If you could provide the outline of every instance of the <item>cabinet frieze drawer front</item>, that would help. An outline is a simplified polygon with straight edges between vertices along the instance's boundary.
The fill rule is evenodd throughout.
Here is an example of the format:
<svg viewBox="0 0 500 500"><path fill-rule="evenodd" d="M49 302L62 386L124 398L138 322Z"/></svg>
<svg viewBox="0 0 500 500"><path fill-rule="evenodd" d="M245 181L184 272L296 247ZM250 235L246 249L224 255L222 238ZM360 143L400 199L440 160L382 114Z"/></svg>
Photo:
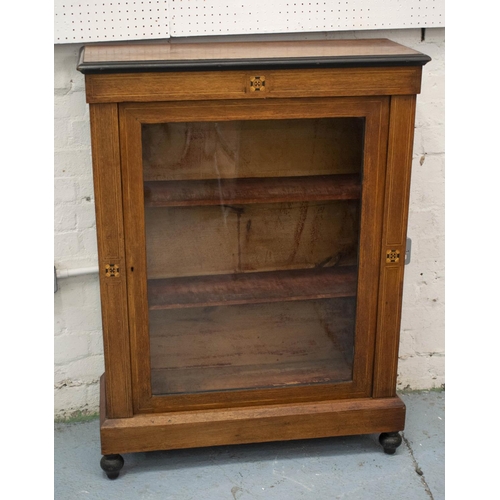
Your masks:
<svg viewBox="0 0 500 500"><path fill-rule="evenodd" d="M229 71L215 73L211 72L123 74L86 75L87 95L87 102L143 102L159 100L186 100L216 98L240 98L245 96L248 77L246 73Z"/></svg>
<svg viewBox="0 0 500 500"><path fill-rule="evenodd" d="M421 67L409 67L367 68L328 68L324 69L255 71L184 72L105 74L86 74L87 101L93 103L116 102L140 102L174 100L233 99L264 97L290 97L341 96L402 95L420 93Z"/></svg>

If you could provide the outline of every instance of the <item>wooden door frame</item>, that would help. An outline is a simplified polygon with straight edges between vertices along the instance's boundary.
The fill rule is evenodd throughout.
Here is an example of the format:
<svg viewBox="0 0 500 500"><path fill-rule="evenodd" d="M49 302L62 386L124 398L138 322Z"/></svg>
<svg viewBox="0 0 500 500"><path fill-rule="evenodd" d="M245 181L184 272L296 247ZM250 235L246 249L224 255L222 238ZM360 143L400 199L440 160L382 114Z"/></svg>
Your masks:
<svg viewBox="0 0 500 500"><path fill-rule="evenodd" d="M125 261L128 301L131 373L134 414L189 410L224 408L269 404L292 403L371 397L377 328L379 277L381 262L381 246L386 174L386 161L389 127L389 97L328 97L322 98L251 100L139 103L124 103L119 105L119 112L125 239ZM361 214L360 249L357 302L358 308L356 327L353 381L330 385L251 390L179 395L155 396L151 395L148 323L146 262L145 243L141 129L142 123L308 118L326 118L331 117L365 117L362 207Z"/></svg>

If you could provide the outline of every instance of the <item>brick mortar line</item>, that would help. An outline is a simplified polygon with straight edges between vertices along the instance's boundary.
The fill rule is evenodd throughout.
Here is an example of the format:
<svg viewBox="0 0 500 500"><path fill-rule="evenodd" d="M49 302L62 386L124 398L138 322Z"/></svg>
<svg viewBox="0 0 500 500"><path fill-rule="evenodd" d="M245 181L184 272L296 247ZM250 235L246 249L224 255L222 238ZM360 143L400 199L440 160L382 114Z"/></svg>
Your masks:
<svg viewBox="0 0 500 500"><path fill-rule="evenodd" d="M426 492L429 496L431 500L434 500L434 497L430 489L430 488L425 479L424 473L420 468L416 459L414 455L413 450L408 440L402 431L402 438L408 449L412 460L414 465L416 474L420 476L420 479L424 487Z"/></svg>
<svg viewBox="0 0 500 500"><path fill-rule="evenodd" d="M54 384L54 389L58 390L63 388L66 387L70 388L86 386L95 385L99 383L101 379L92 379L88 381L80 380L82 379L67 379L60 382Z"/></svg>
<svg viewBox="0 0 500 500"><path fill-rule="evenodd" d="M439 352L418 352L414 351L411 356L408 355L408 357L415 356L422 357L444 357L445 355L445 351ZM403 357L406 355L402 354L404 355L400 355L399 359L403 360L408 359Z"/></svg>

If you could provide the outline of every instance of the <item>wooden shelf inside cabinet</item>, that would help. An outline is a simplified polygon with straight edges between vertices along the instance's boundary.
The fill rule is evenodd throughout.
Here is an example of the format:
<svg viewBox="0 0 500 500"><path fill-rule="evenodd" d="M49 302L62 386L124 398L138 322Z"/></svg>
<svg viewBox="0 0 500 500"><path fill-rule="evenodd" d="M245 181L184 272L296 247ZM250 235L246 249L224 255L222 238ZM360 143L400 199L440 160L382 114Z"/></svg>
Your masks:
<svg viewBox="0 0 500 500"><path fill-rule="evenodd" d="M251 376L255 388L260 388L327 383L347 381L351 376L351 367L339 356L334 363L331 358L309 362L307 366L302 362L263 365L237 366L218 366L199 368L177 368L156 370L152 373L153 385L153 391L158 394L171 394L193 392L195 386L197 392L230 390L245 388Z"/></svg>
<svg viewBox="0 0 500 500"><path fill-rule="evenodd" d="M144 190L145 206L152 207L239 204L334 200L345 200L360 199L361 185L360 176L356 174L339 174L337 175L261 178L218 179L178 181L149 181L144 183Z"/></svg>
<svg viewBox="0 0 500 500"><path fill-rule="evenodd" d="M149 310L229 305L276 302L341 297L351 297L356 295L357 270L355 266L285 271L279 271L173 278L148 280Z"/></svg>

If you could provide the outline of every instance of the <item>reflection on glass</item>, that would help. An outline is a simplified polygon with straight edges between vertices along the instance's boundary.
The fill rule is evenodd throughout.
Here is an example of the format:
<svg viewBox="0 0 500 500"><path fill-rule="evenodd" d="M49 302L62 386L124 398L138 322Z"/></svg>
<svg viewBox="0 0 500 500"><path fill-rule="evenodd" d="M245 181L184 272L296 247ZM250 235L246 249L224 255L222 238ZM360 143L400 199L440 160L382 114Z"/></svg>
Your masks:
<svg viewBox="0 0 500 500"><path fill-rule="evenodd" d="M334 119L246 121L143 125L143 159L152 393L156 395L332 383L351 380L353 364L361 191L363 119Z"/></svg>

